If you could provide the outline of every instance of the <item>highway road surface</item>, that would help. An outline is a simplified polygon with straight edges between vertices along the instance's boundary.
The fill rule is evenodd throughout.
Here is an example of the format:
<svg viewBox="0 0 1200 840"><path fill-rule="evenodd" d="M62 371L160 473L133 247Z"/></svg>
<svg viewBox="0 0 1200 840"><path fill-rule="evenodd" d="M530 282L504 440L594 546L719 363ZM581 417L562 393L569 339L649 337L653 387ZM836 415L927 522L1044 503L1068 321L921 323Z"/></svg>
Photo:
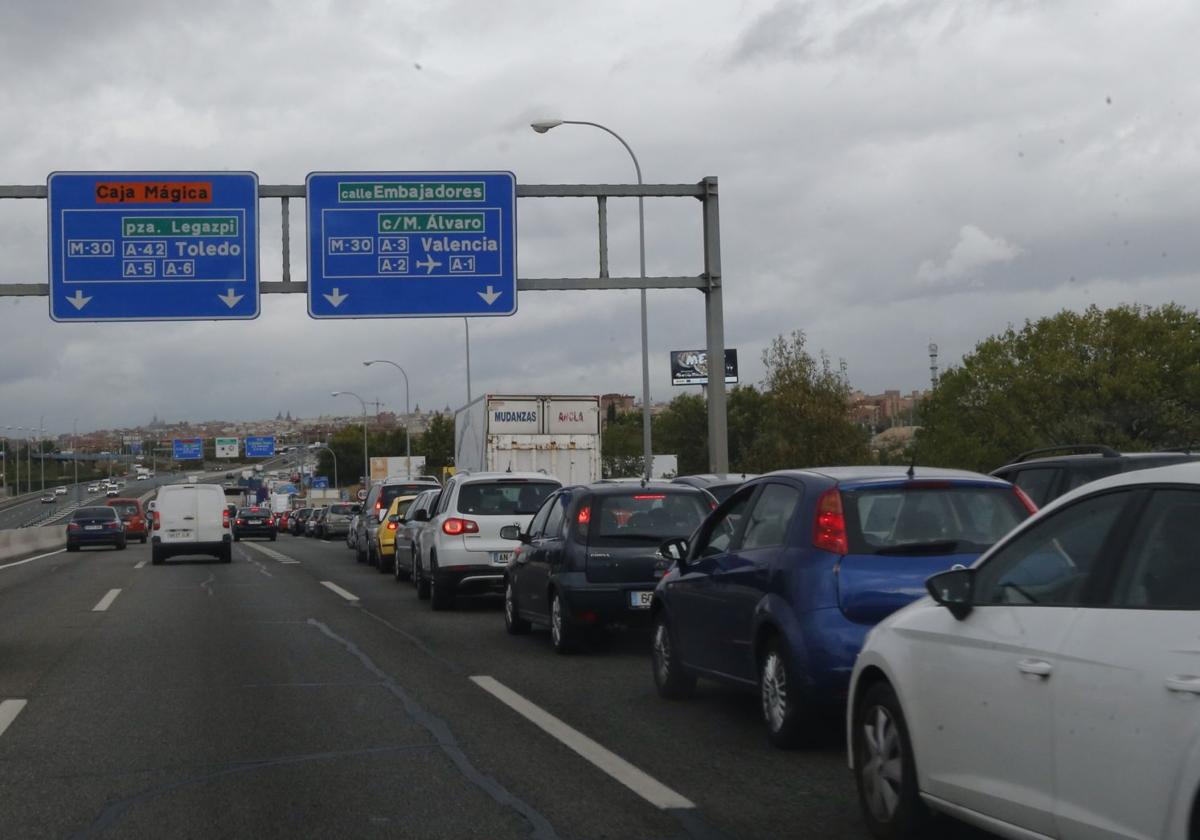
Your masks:
<svg viewBox="0 0 1200 840"><path fill-rule="evenodd" d="M356 563L344 544L281 536L276 542L236 542L233 564L181 558L153 567L148 546L53 554L0 564L0 836L16 838L300 838L305 837L554 838L865 838L838 724L831 721L828 744L789 753L767 745L753 697L703 683L696 699L678 704L659 699L653 689L646 633L618 632L589 652L566 657L553 654L545 631L510 638L496 600L463 601L454 612L433 613L410 586ZM985 836L946 822L937 836L975 840Z"/></svg>

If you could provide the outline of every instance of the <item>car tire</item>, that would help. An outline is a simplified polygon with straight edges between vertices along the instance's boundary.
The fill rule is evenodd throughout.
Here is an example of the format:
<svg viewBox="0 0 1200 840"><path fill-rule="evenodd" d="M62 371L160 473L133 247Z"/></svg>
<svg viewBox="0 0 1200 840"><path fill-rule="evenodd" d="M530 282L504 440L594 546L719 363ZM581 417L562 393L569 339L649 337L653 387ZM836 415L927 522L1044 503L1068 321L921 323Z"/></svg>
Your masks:
<svg viewBox="0 0 1200 840"><path fill-rule="evenodd" d="M377 552L376 555L377 559L376 566L377 571L382 574L386 574L392 572L392 564L387 560L385 558L381 552Z"/></svg>
<svg viewBox="0 0 1200 840"><path fill-rule="evenodd" d="M914 756L905 719L894 691L885 681L869 687L855 708L851 737L854 760L854 773L862 814L873 836L882 840L901 840L925 836L929 813L919 794Z"/></svg>
<svg viewBox="0 0 1200 840"><path fill-rule="evenodd" d="M68 543L66 547L68 552L75 552L79 551L79 545L77 544Z"/></svg>
<svg viewBox="0 0 1200 840"><path fill-rule="evenodd" d="M418 562L415 567L415 584L418 600L427 600L430 596L430 589L428 581L425 577L421 564Z"/></svg>
<svg viewBox="0 0 1200 840"><path fill-rule="evenodd" d="M431 557L429 583L429 597L432 610L437 611L445 611L453 608L455 598L454 591L443 581L439 583L436 557Z"/></svg>
<svg viewBox="0 0 1200 840"><path fill-rule="evenodd" d="M511 635L523 635L529 633L531 628L530 622L520 617L517 600L511 580L506 580L505 588L504 614L506 631Z"/></svg>
<svg viewBox="0 0 1200 840"><path fill-rule="evenodd" d="M220 562L228 564L232 562L232 553L230 545L226 545L221 552L219 556Z"/></svg>
<svg viewBox="0 0 1200 840"><path fill-rule="evenodd" d="M146 535L142 535L140 539L140 543L144 545L147 543L147 539L148 539Z"/></svg>
<svg viewBox="0 0 1200 840"><path fill-rule="evenodd" d="M565 655L574 652L577 646L575 629L566 618L567 610L560 593L556 590L551 593L550 604L550 628L552 645L556 653Z"/></svg>
<svg viewBox="0 0 1200 840"><path fill-rule="evenodd" d="M686 669L679 654L679 648L665 610L660 610L654 620L652 635L652 665L655 684L659 695L665 699L680 700L689 698L694 692L697 681L696 675Z"/></svg>
<svg viewBox="0 0 1200 840"><path fill-rule="evenodd" d="M275 542L277 538L276 534L272 533L269 537L269 541L274 542Z"/></svg>
<svg viewBox="0 0 1200 840"><path fill-rule="evenodd" d="M165 561L165 554L156 546L152 546L152 557L151 559L152 565L162 565Z"/></svg>
<svg viewBox="0 0 1200 840"><path fill-rule="evenodd" d="M123 539L116 543L115 548L116 550L121 551L125 550L127 546L127 540Z"/></svg>
<svg viewBox="0 0 1200 840"><path fill-rule="evenodd" d="M394 580L397 582L408 580L411 578L411 565L401 563L397 553L393 553L393 558L392 569Z"/></svg>
<svg viewBox="0 0 1200 840"><path fill-rule="evenodd" d="M234 534L232 538L234 542L236 542L240 541L240 535L236 534Z"/></svg>
<svg viewBox="0 0 1200 840"><path fill-rule="evenodd" d="M791 672L791 667L785 644L777 637L769 640L762 653L759 670L759 683L760 705L769 740L776 746L782 748L793 748L805 742L809 734L810 712L800 695L799 682Z"/></svg>
<svg viewBox="0 0 1200 840"><path fill-rule="evenodd" d="M367 562L367 555L365 550L361 547L357 547L355 550L356 554L356 562L361 564Z"/></svg>

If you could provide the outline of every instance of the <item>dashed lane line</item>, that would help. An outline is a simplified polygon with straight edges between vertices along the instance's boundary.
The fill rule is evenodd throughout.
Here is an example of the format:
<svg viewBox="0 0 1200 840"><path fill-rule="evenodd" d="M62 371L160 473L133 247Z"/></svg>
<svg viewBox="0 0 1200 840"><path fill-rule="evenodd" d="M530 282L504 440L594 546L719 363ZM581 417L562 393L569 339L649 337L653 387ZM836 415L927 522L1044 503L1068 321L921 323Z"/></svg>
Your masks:
<svg viewBox="0 0 1200 840"><path fill-rule="evenodd" d="M590 738L523 697L490 676L471 676L470 680L497 699L657 808L665 810L695 809L694 803L666 786Z"/></svg>
<svg viewBox="0 0 1200 840"><path fill-rule="evenodd" d="M148 561L144 559L135 564L134 568L139 569L143 568Z"/></svg>
<svg viewBox="0 0 1200 840"><path fill-rule="evenodd" d="M270 558L282 564L298 564L302 561L297 560L258 543L252 543L242 542L241 545L252 548Z"/></svg>
<svg viewBox="0 0 1200 840"><path fill-rule="evenodd" d="M346 600L352 602L358 602L359 598L331 581L320 581L321 584Z"/></svg>
<svg viewBox="0 0 1200 840"><path fill-rule="evenodd" d="M23 699L7 699L0 702L0 735L2 735L12 723L27 704L27 700Z"/></svg>
<svg viewBox="0 0 1200 840"><path fill-rule="evenodd" d="M116 599L122 590L118 588L109 590L93 608L92 611L106 611Z"/></svg>
<svg viewBox="0 0 1200 840"><path fill-rule="evenodd" d="M0 569L4 569L21 565L51 556L63 553L67 550L65 548L32 557L2 565L0 565Z"/></svg>

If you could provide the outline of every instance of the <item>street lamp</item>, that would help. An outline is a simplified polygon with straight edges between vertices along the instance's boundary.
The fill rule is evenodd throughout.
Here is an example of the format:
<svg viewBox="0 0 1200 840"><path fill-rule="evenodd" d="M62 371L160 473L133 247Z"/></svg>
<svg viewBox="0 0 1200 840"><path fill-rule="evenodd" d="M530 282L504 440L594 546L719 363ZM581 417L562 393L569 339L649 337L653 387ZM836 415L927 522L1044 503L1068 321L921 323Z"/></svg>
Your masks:
<svg viewBox="0 0 1200 840"><path fill-rule="evenodd" d="M643 476L649 480L651 476L652 464L651 421L647 312L647 295L644 284L640 291L642 367L643 427ZM590 126L608 133L619 141L632 158L639 187L643 184L642 174L638 160L631 147L621 136L611 129L598 123L588 121L551 119L532 122L530 126L537 133L544 134L556 127L564 124ZM644 213L643 195L638 195L639 247L640 276L643 281L646 277Z"/></svg>
<svg viewBox="0 0 1200 840"><path fill-rule="evenodd" d="M396 368L403 375L405 387L405 419L404 423L406 435L406 465L407 477L412 480L411 453L410 416L409 391L409 381L406 371L396 362L383 359L363 361L363 365L368 367L377 363L387 364Z"/></svg>
<svg viewBox="0 0 1200 840"><path fill-rule="evenodd" d="M370 467L368 453L367 426L367 412L366 401L356 393L347 391L335 391L331 393L331 397L336 397L344 395L348 395L355 398L359 401L362 408L363 418L363 426L364 488L369 490L370 482Z"/></svg>
<svg viewBox="0 0 1200 840"><path fill-rule="evenodd" d="M334 489L339 490L338 471L336 454L333 449L326 444L321 444L318 448L329 452L333 462L333 469ZM339 499L340 497L340 490L339 492Z"/></svg>

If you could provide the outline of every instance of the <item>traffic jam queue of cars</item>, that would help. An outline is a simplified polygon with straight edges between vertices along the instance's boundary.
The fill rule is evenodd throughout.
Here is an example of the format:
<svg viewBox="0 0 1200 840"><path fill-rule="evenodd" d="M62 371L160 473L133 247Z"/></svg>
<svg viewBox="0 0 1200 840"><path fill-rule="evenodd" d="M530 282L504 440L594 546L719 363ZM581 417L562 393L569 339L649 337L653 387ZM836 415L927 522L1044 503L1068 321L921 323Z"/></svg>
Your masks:
<svg viewBox="0 0 1200 840"><path fill-rule="evenodd" d="M849 761L867 826L878 838L923 838L933 815L947 814L1006 837L1197 837L1200 768L1194 703L1200 701L1194 612L1200 608L1200 564L1195 562L1195 523L1200 520L1200 463L1191 455L1138 458L1093 448L1056 457L1022 457L991 475L948 469L875 466L785 470L757 476L691 476L665 481L612 480L569 486L541 472L458 472L441 485L433 478L389 479L373 484L363 502L287 511L261 532L344 538L358 560L411 585L433 610L451 610L460 596L493 593L503 600L503 628L516 637L544 625L554 652L580 652L603 628L648 627L648 675L662 698L683 703L703 679L755 691L767 738L780 748L813 744L833 727L846 726ZM228 562L231 535L219 488L205 502L197 485L160 488L153 528L154 557L207 551ZM68 529L73 544L108 543L121 549L128 537L120 499L115 506L79 508ZM245 530L255 508L235 511ZM1045 506L1039 510L1021 483L1037 492Z"/></svg>

